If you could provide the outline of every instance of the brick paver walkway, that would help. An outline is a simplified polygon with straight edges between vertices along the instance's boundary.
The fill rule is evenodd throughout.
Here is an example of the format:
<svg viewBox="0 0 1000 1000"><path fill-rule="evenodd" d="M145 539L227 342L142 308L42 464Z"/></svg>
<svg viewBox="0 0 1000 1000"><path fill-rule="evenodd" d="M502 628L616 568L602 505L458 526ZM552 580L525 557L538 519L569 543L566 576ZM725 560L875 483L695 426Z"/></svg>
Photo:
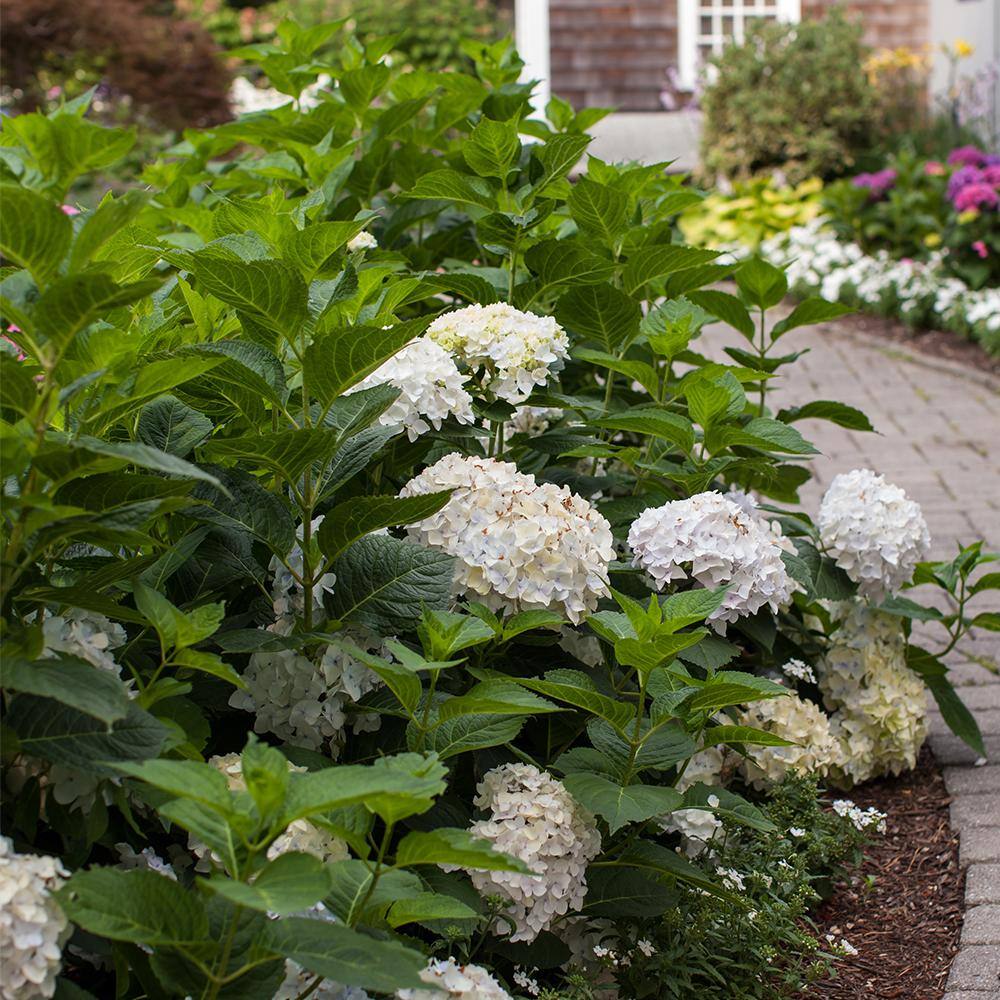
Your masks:
<svg viewBox="0 0 1000 1000"><path fill-rule="evenodd" d="M982 537L992 551L1000 551L1000 385L991 386L962 373L935 369L905 355L886 342L853 336L849 319L837 324L794 331L781 340L782 354L809 349L794 366L783 370L795 374L774 380L774 405L801 405L814 399L833 399L866 411L878 434L851 432L824 421L804 421L797 425L822 453L815 461L815 478L801 492L806 509L814 516L820 497L834 474L865 466L885 475L921 504L933 538L932 558L951 558L957 541L967 543ZM976 716L985 737L988 759L977 767L973 753L948 731L937 712L931 713L931 745L944 768L953 825L959 831L961 862L967 867L966 910L959 953L954 962L944 1000L1000 1000L1000 678L960 654L951 659L953 683ZM703 353L722 359L724 345L746 347L740 336L728 328L711 327L700 341ZM969 652L1000 662L1000 633L980 633ZM997 610L997 591L983 595L978 610Z"/></svg>

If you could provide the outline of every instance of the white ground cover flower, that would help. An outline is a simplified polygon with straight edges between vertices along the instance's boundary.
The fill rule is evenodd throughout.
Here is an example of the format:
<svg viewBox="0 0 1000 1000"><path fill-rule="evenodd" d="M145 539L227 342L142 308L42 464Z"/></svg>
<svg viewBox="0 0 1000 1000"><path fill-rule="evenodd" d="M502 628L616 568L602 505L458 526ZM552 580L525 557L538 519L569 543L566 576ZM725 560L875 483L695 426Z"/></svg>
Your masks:
<svg viewBox="0 0 1000 1000"><path fill-rule="evenodd" d="M5 1000L31 1000L53 996L61 963L61 950L70 932L68 920L51 893L60 887L69 874L58 859L51 856L15 853L10 839L0 836L0 958L3 964L0 979L0 999Z"/></svg>
<svg viewBox="0 0 1000 1000"><path fill-rule="evenodd" d="M443 509L407 529L411 539L456 557L454 587L456 594L474 596L496 610L550 609L560 611L576 624L597 607L598 600L609 593L608 565L615 555L609 522L586 501L563 487L537 482L533 476L520 473L514 464L487 458L469 457L450 453L409 481L399 496L413 496L451 488L455 491Z"/></svg>
<svg viewBox="0 0 1000 1000"><path fill-rule="evenodd" d="M821 502L817 522L820 538L827 551L858 586L860 594L877 603L911 580L916 564L926 556L930 546L929 533L919 505L906 497L905 492L870 470L858 469L835 477Z"/></svg>
<svg viewBox="0 0 1000 1000"><path fill-rule="evenodd" d="M305 819L295 819L273 842L268 849L267 858L272 859L291 851L310 853L325 863L348 859L349 854L346 844L338 838ZM217 769L226 778L230 791L247 791L247 786L242 771L242 756L236 752L212 757L206 762ZM193 835L189 835L188 847L198 860L195 866L197 871L210 871L213 865L222 864L210 849ZM307 770L288 761L289 772L301 773Z"/></svg>
<svg viewBox="0 0 1000 1000"><path fill-rule="evenodd" d="M646 571L660 590L674 580L691 578L708 588L731 585L722 604L707 619L717 631L724 632L726 623L754 614L767 605L774 612L789 603L795 586L782 561L782 545L774 534L738 504L716 492L708 492L645 510L631 525L627 541L634 555L634 563Z"/></svg>
<svg viewBox="0 0 1000 1000"><path fill-rule="evenodd" d="M859 600L842 607L840 626L833 635L832 644L820 666L820 685L827 708L833 712L833 731L844 747L840 778L848 783L859 783L883 774L898 774L915 766L917 757L926 737L927 694L923 680L906 665L906 642L900 619L875 611Z"/></svg>
<svg viewBox="0 0 1000 1000"><path fill-rule="evenodd" d="M453 416L462 424L471 424L476 419L472 410L472 398L463 386L470 376L461 373L450 353L431 339L421 338L408 345L347 392L352 393L379 385L388 384L399 390L401 394L379 418L381 425L404 428L410 441L414 441L433 427L439 430L446 417Z"/></svg>
<svg viewBox="0 0 1000 1000"><path fill-rule="evenodd" d="M818 683L812 667L800 660L796 659L790 659L780 668L787 677L813 684Z"/></svg>
<svg viewBox="0 0 1000 1000"><path fill-rule="evenodd" d="M884 315L895 315L915 323L980 337L987 342L997 343L1000 336L1000 288L972 289L959 279L946 273L943 253L932 254L927 261L895 260L884 250L869 257L857 244L838 240L824 218L778 235L762 244L760 251L765 258L780 266L786 266L790 286L797 294L817 293L829 301L843 301L850 305L860 305Z"/></svg>
<svg viewBox="0 0 1000 1000"><path fill-rule="evenodd" d="M425 970L420 973L420 978L429 985L429 989L403 989L396 992L397 1000L512 1000L510 995L485 968L471 964L461 965L450 957L444 961L432 959Z"/></svg>
<svg viewBox="0 0 1000 1000"><path fill-rule="evenodd" d="M517 927L511 941L532 941L559 917L579 910L587 893L586 867L600 851L601 839L592 816L577 803L558 780L533 766L518 763L502 765L486 773L478 786L474 805L489 812L489 818L473 823L471 833L491 842L497 851L522 859L536 874L532 876L512 872L470 871L471 880L482 896L499 895L511 900L506 913Z"/></svg>
<svg viewBox="0 0 1000 1000"><path fill-rule="evenodd" d="M352 253L364 250L375 249L378 247L378 242L375 236L366 231L362 231L347 242L347 250Z"/></svg>
<svg viewBox="0 0 1000 1000"><path fill-rule="evenodd" d="M747 779L758 788L781 782L790 773L813 773L824 776L841 764L842 749L831 728L830 720L820 707L790 692L789 695L753 702L739 714L738 724L761 729L791 742L792 746L746 746L747 756L741 764Z"/></svg>
<svg viewBox="0 0 1000 1000"><path fill-rule="evenodd" d="M474 372L482 371L482 385L497 397L513 404L522 403L535 387L544 385L553 371L559 368L568 356L569 342L566 333L553 317L541 317L529 312L523 312L506 303L484 305L477 304L442 314L431 323L426 334Z"/></svg>
<svg viewBox="0 0 1000 1000"><path fill-rule="evenodd" d="M848 819L857 830L862 831L873 827L878 833L882 834L886 833L886 825L887 815L873 807L862 809L850 800L837 800L832 803L832 809L837 815Z"/></svg>
<svg viewBox="0 0 1000 1000"><path fill-rule="evenodd" d="M111 652L127 643L127 636L123 627L102 614L78 608L72 608L59 615L47 615L42 622L44 648L42 658L54 658L59 652L78 657L105 671L120 675L120 667Z"/></svg>

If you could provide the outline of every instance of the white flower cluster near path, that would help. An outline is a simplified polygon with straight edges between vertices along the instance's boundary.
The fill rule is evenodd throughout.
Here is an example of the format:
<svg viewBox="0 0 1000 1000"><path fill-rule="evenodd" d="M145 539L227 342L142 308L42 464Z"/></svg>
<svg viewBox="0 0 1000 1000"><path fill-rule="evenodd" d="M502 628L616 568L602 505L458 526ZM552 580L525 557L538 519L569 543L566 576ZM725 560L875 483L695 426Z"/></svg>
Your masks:
<svg viewBox="0 0 1000 1000"><path fill-rule="evenodd" d="M414 441L432 427L440 431L443 420L452 415L462 424L473 424L472 397L463 385L470 377L460 372L452 355L430 338L420 338L407 346L347 392L352 393L378 385L389 384L400 391L400 395L378 419L383 426L403 427L410 441Z"/></svg>
<svg viewBox="0 0 1000 1000"><path fill-rule="evenodd" d="M61 948L70 932L67 918L51 894L69 874L58 859L50 856L16 853L9 838L0 837L0 975L0 996L5 1000L29 1000L52 997L56 987L56 979L61 963Z"/></svg>
<svg viewBox="0 0 1000 1000"><path fill-rule="evenodd" d="M682 500L671 501L660 507L647 509L633 522L628 537L635 563L647 572L661 589L673 580L691 578L708 588L730 585L723 602L707 619L717 631L725 632L725 624L756 613L766 605L776 612L790 602L795 586L782 561L783 539L772 532L766 521L756 513L716 492L707 492Z"/></svg>
<svg viewBox="0 0 1000 1000"><path fill-rule="evenodd" d="M826 707L833 712L834 729L844 749L842 764L844 783L859 783L886 773L897 774L914 767L926 736L927 695L923 680L906 665L905 640L900 619L874 610L855 600L842 609L840 625L833 637L832 644L820 666L820 685Z"/></svg>
<svg viewBox="0 0 1000 1000"><path fill-rule="evenodd" d="M858 586L861 595L877 603L895 592L912 579L916 564L925 558L930 548L930 536L919 505L908 498L903 490L868 469L857 469L835 477L821 502L817 523L821 541L828 553Z"/></svg>
<svg viewBox="0 0 1000 1000"><path fill-rule="evenodd" d="M452 354L472 372L482 372L482 386L497 397L513 404L522 403L535 387L544 385L552 372L562 365L569 352L569 341L566 333L554 318L521 311L506 303L476 304L443 314L433 321L426 332L428 336Z"/></svg>
<svg viewBox="0 0 1000 1000"><path fill-rule="evenodd" d="M450 956L446 961L431 960L426 969L420 973L420 978L429 985L429 989L403 989L396 992L397 1000L512 1000L510 995L485 968L470 964L461 966Z"/></svg>
<svg viewBox="0 0 1000 1000"><path fill-rule="evenodd" d="M940 254L932 256L929 261L895 260L884 250L870 257L858 244L839 241L821 218L803 226L795 227L764 242L759 250L765 258L779 266L787 265L787 278L794 292L818 294L827 300L860 306L884 315L895 316L910 324L948 329L981 341L995 350L1000 349L1000 288L971 289L959 279L945 273Z"/></svg>
<svg viewBox="0 0 1000 1000"><path fill-rule="evenodd" d="M539 933L550 928L556 919L581 908L587 891L586 868L600 851L601 839L593 818L572 797L559 780L533 766L516 763L503 765L487 772L477 789L474 805L490 813L489 818L472 824L471 833L492 843L497 851L519 858L537 874L532 876L514 872L470 871L471 880L482 896L499 895L511 900L506 914L517 927L510 941L533 941Z"/></svg>
<svg viewBox="0 0 1000 1000"><path fill-rule="evenodd" d="M537 482L533 476L519 472L515 464L452 453L417 475L400 491L401 496L414 496L450 488L455 491L443 509L407 529L411 539L456 557L454 587L458 594L471 595L498 610L557 609L575 623L597 608L598 600L609 593L608 564L614 557L613 537L607 520L586 501L563 487Z"/></svg>

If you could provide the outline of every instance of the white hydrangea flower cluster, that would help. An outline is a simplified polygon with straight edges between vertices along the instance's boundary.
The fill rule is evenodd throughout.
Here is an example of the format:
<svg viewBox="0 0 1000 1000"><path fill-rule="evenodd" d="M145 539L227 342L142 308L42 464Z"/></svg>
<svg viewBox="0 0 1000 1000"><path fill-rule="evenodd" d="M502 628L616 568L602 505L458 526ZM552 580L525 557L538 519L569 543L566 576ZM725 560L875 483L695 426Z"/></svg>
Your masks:
<svg viewBox="0 0 1000 1000"><path fill-rule="evenodd" d="M16 853L9 838L0 837L0 955L2 959L2 975L0 979L0 997L4 1000L30 1000L53 997L60 967L62 946L70 934L68 920L51 893L60 887L69 874L57 857Z"/></svg>
<svg viewBox="0 0 1000 1000"><path fill-rule="evenodd" d="M292 851L310 853L324 862L334 862L347 859L349 854L346 844L325 830L304 819L295 819L268 848L267 857L272 860L282 854ZM226 779L231 791L247 791L247 786L242 771L242 759L239 753L212 756L207 763L217 769ZM201 872L210 871L213 865L222 863L210 849L193 835L189 835L188 847L198 860L194 868ZM288 761L289 772L303 773L306 769Z"/></svg>
<svg viewBox="0 0 1000 1000"><path fill-rule="evenodd" d="M564 613L572 623L579 623L609 593L608 564L614 557L614 543L609 522L586 501L565 488L548 483L538 484L533 476L520 473L514 464L452 453L417 475L401 490L400 496L412 496L453 488L453 494L442 510L407 528L410 538L456 557L454 588L456 593L473 595L495 610L553 609Z"/></svg>
<svg viewBox="0 0 1000 1000"><path fill-rule="evenodd" d="M771 531L762 527L758 516L751 516L738 504L716 492L707 492L645 510L632 524L627 538L635 563L647 572L660 589L673 580L691 578L707 588L731 585L722 603L707 619L718 632L724 632L726 623L754 614L766 605L776 612L790 602L795 586L782 561L782 545Z"/></svg>
<svg viewBox="0 0 1000 1000"><path fill-rule="evenodd" d="M666 832L676 832L682 835L682 849L687 856L693 858L701 855L724 825L710 809L689 808L677 810L660 819L660 827ZM722 774L725 764L725 755L718 746L711 746L700 751L691 757L675 785L677 791L683 793L696 784L700 783L710 786L722 785ZM710 796L707 803L713 808L719 804L718 798Z"/></svg>
<svg viewBox="0 0 1000 1000"><path fill-rule="evenodd" d="M484 305L477 304L442 314L430 324L426 334L474 372L482 369L482 386L498 398L513 404L524 402L536 386L544 385L552 372L562 365L569 353L568 335L554 318L521 311L506 303Z"/></svg>
<svg viewBox="0 0 1000 1000"><path fill-rule="evenodd" d="M85 660L100 669L119 675L121 669L110 652L127 644L127 636L123 627L102 614L78 608L72 608L59 615L47 615L42 622L44 650L42 658L53 658L60 653L68 654Z"/></svg>
<svg viewBox="0 0 1000 1000"><path fill-rule="evenodd" d="M859 587L859 592L869 600L879 602L911 580L916 564L926 556L930 546L929 533L919 505L908 498L903 490L868 469L856 469L835 477L821 502L817 522L820 540L836 562Z"/></svg>
<svg viewBox="0 0 1000 1000"><path fill-rule="evenodd" d="M885 834L887 827L887 815L874 807L863 809L859 807L851 800L837 800L832 803L832 809L837 815L848 819L857 830L863 831L873 827L879 834Z"/></svg>
<svg viewBox="0 0 1000 1000"><path fill-rule="evenodd" d="M900 620L870 608L857 599L841 609L841 623L833 637L833 643L821 664L820 686L826 707L833 712L832 729L843 745L843 757L839 777L846 783L859 783L884 774L898 774L915 766L917 757L926 737L927 694L923 680L906 665L906 641Z"/></svg>
<svg viewBox="0 0 1000 1000"><path fill-rule="evenodd" d="M380 425L404 428L411 442L434 427L438 431L446 417L453 416L462 424L472 424L475 418L472 408L472 397L463 386L469 377L460 372L451 354L433 340L420 338L408 345L360 382L348 390L348 394L386 383L400 390L400 395L379 418Z"/></svg>
<svg viewBox="0 0 1000 1000"><path fill-rule="evenodd" d="M403 989L396 992L397 1000L512 1000L511 996L485 968L470 964L461 966L451 956L446 960L431 960L426 968L420 973L420 977L431 989Z"/></svg>
<svg viewBox="0 0 1000 1000"><path fill-rule="evenodd" d="M292 102L293 98L273 88L256 87L247 77L237 75L232 82L229 93L229 103L234 112L239 115L270 111ZM313 84L305 88L299 98L299 108L304 111L315 108L321 101L319 94L324 88L328 88L332 80L329 74L321 74Z"/></svg>
<svg viewBox="0 0 1000 1000"><path fill-rule="evenodd" d="M548 929L558 917L579 910L587 893L586 866L600 851L601 839L593 818L572 797L559 780L533 766L510 762L487 772L478 787L474 805L491 813L489 818L472 824L471 833L491 842L497 851L522 859L536 875L524 875L514 872L470 871L472 882L482 896L501 895L511 900L506 912L517 928L510 941L533 941L541 931Z"/></svg>
<svg viewBox="0 0 1000 1000"><path fill-rule="evenodd" d="M304 569L304 555L301 547L304 537L303 524L297 528L297 541L286 560L288 566L276 557L272 557L269 568L273 576L272 593L274 612L277 619L276 627L279 634L286 635L291 633L296 617L302 615L305 608L303 590L294 575L301 577ZM336 581L335 573L325 573L315 583L313 589L313 611L316 616L323 616L323 596L333 591ZM321 515L311 521L311 536L314 540L325 517Z"/></svg>
<svg viewBox="0 0 1000 1000"><path fill-rule="evenodd" d="M505 440L518 433L536 436L541 434L548 429L551 423L561 418L563 412L556 408L540 407L526 405L517 407L512 417L504 424L504 436Z"/></svg>
<svg viewBox="0 0 1000 1000"><path fill-rule="evenodd" d="M378 242L375 236L368 232L363 230L350 240L348 242L346 247L348 251L352 253L367 250L378 248Z"/></svg>
<svg viewBox="0 0 1000 1000"><path fill-rule="evenodd" d="M963 281L946 273L943 254L933 254L928 261L894 260L885 250L869 257L858 244L838 241L823 218L795 228L762 243L760 253L772 263L786 267L790 285L795 292L817 294L828 300L861 306L884 315L895 315L914 324L952 331L995 343L1000 335L1000 288L971 289Z"/></svg>
<svg viewBox="0 0 1000 1000"><path fill-rule="evenodd" d="M791 742L792 746L746 746L747 756L741 764L748 781L760 788L781 782L790 772L813 773L824 776L842 763L842 749L831 727L830 719L817 704L790 693L786 696L756 701L747 706L738 716L738 724L761 729Z"/></svg>

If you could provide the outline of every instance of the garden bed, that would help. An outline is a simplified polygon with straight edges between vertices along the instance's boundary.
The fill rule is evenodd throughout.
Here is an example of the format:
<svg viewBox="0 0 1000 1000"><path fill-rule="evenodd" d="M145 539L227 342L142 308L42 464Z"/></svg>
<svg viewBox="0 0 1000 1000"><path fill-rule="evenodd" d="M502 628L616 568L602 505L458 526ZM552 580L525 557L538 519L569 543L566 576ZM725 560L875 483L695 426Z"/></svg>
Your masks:
<svg viewBox="0 0 1000 1000"><path fill-rule="evenodd" d="M961 932L965 878L959 866L958 836L949 823L949 799L941 772L929 748L924 747L916 769L902 776L874 781L856 789L851 796L860 807L874 807L887 814L887 833L867 849L865 861L819 910L815 919L821 935L846 936L859 953L839 961L837 978L813 986L811 995L826 1000L854 1000L862 996L904 1000L941 1000Z"/></svg>

